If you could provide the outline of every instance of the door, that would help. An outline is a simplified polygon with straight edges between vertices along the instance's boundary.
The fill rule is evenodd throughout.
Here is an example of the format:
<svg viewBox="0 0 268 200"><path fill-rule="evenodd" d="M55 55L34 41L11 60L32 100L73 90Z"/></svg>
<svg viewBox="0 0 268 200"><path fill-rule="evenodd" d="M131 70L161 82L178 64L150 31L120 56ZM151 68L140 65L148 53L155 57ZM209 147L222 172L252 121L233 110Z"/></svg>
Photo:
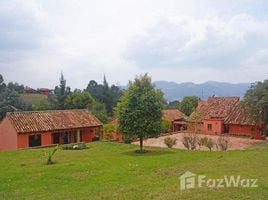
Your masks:
<svg viewBox="0 0 268 200"><path fill-rule="evenodd" d="M70 136L69 132L64 132L63 137L63 144L67 144L70 143Z"/></svg>
<svg viewBox="0 0 268 200"><path fill-rule="evenodd" d="M59 144L60 142L60 133L53 133L53 144Z"/></svg>
<svg viewBox="0 0 268 200"><path fill-rule="evenodd" d="M41 146L41 135L32 135L30 136L29 137L29 147Z"/></svg>

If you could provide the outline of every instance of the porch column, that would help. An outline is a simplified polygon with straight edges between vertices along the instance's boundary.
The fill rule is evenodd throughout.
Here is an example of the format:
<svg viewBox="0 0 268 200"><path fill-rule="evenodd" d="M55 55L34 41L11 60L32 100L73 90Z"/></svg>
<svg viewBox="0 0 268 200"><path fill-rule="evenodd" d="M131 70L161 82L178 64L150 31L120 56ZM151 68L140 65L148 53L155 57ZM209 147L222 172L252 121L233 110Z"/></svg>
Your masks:
<svg viewBox="0 0 268 200"><path fill-rule="evenodd" d="M76 130L76 137L78 138L76 138L78 143L79 141L80 143L80 130L78 130L80 129Z"/></svg>

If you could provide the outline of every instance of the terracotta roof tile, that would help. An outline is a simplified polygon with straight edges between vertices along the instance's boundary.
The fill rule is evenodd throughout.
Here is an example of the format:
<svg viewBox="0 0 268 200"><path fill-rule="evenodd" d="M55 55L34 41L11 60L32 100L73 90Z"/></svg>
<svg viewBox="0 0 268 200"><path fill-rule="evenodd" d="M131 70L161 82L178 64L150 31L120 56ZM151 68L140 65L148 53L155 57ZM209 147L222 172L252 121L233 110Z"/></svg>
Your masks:
<svg viewBox="0 0 268 200"><path fill-rule="evenodd" d="M163 118L166 119L170 120L171 121L178 120L182 119L186 117L186 115L177 109L167 109L162 111L163 114Z"/></svg>
<svg viewBox="0 0 268 200"><path fill-rule="evenodd" d="M54 110L52 111L39 111L19 112L15 112L7 113L7 117L11 120L11 122L18 133L37 132L44 131L61 130L66 129L81 128L86 127L99 126L103 124L93 115L87 110Z"/></svg>
<svg viewBox="0 0 268 200"><path fill-rule="evenodd" d="M225 123L227 124L231 124L248 125L253 125L255 124L255 120L251 117L250 112L247 106L240 103L241 104L236 105L233 110L225 120Z"/></svg>
<svg viewBox="0 0 268 200"><path fill-rule="evenodd" d="M239 97L209 97L207 101L199 101L197 109L190 115L189 120L190 121L195 121L199 122L205 119L218 118L220 118L225 119L232 111L235 107L235 106L239 104Z"/></svg>

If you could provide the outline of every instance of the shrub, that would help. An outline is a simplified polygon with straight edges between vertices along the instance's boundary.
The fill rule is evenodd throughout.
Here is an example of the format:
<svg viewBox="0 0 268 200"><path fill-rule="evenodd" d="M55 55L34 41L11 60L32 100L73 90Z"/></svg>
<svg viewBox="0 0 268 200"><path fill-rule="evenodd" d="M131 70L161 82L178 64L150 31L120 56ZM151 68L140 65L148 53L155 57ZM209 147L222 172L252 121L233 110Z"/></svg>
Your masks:
<svg viewBox="0 0 268 200"><path fill-rule="evenodd" d="M205 146L206 147L211 151L214 145L214 143L213 139L206 137L202 137L204 138L201 138L199 142L200 146Z"/></svg>
<svg viewBox="0 0 268 200"><path fill-rule="evenodd" d="M132 139L129 135L124 135L123 139L124 141L124 143L129 144L133 141L133 137Z"/></svg>
<svg viewBox="0 0 268 200"><path fill-rule="evenodd" d="M103 135L103 139L106 140L110 141L111 139L112 141L113 137L112 133L107 133L106 131Z"/></svg>
<svg viewBox="0 0 268 200"><path fill-rule="evenodd" d="M184 134L182 140L183 145L189 150L189 149L194 150L196 149L198 142L199 139L197 135L195 134Z"/></svg>
<svg viewBox="0 0 268 200"><path fill-rule="evenodd" d="M110 133L118 131L117 130L117 125L111 124L104 124L103 127L103 131L106 133Z"/></svg>
<svg viewBox="0 0 268 200"><path fill-rule="evenodd" d="M167 133L171 131L171 121L169 120L163 119L161 123L161 132L163 133Z"/></svg>
<svg viewBox="0 0 268 200"><path fill-rule="evenodd" d="M47 158L46 163L46 165L50 165L54 163L52 160L53 155L55 154L58 149L58 144L55 148L51 149L49 149L46 153Z"/></svg>
<svg viewBox="0 0 268 200"><path fill-rule="evenodd" d="M176 146L177 140L176 138L172 138L168 137L164 139L164 143L166 144L168 148L172 148L175 144Z"/></svg>
<svg viewBox="0 0 268 200"><path fill-rule="evenodd" d="M185 134L184 134L182 138L182 142L186 149L187 147L188 151L190 149L190 145L189 142L190 138L189 135Z"/></svg>
<svg viewBox="0 0 268 200"><path fill-rule="evenodd" d="M226 150L230 147L229 137L228 139L228 137L220 136L217 141L217 145L220 149L221 150L225 151Z"/></svg>
<svg viewBox="0 0 268 200"><path fill-rule="evenodd" d="M189 142L191 150L195 150L197 146L198 142L198 138L199 139L197 135L195 134L190 134Z"/></svg>
<svg viewBox="0 0 268 200"><path fill-rule="evenodd" d="M75 143L63 145L62 148L64 150L80 150L88 148L87 147L85 143L83 142L78 142L80 143Z"/></svg>

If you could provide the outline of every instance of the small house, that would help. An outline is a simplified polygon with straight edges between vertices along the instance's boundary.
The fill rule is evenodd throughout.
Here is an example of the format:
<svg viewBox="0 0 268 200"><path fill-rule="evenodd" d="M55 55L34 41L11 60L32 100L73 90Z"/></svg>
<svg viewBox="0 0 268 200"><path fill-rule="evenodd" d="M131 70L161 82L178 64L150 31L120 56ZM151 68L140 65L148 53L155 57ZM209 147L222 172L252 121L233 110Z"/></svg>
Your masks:
<svg viewBox="0 0 268 200"><path fill-rule="evenodd" d="M178 132L176 131L186 130L187 128L187 123L185 122L186 116L186 115L177 109L166 109L162 111L163 117L163 119L166 119L172 122L171 127L172 132Z"/></svg>
<svg viewBox="0 0 268 200"><path fill-rule="evenodd" d="M102 129L102 123L93 115L87 110L62 110L40 111L11 112L7 114L0 124L0 149L3 150L23 148L32 147L42 146L46 146L54 144L65 144L79 142L88 142L92 141L95 137L101 133Z"/></svg>

